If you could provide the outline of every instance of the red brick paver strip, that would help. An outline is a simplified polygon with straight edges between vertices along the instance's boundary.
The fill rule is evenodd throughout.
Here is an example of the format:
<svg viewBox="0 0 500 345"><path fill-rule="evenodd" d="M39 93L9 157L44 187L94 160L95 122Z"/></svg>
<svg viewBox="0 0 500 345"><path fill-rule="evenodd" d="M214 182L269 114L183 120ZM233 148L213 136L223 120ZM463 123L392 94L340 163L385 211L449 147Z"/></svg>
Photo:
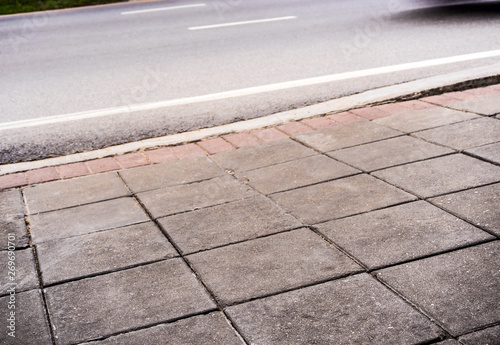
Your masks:
<svg viewBox="0 0 500 345"><path fill-rule="evenodd" d="M166 147L162 148L145 151L144 153L152 163L161 163L167 161L176 160L179 158L178 157L174 155L170 149L171 148Z"/></svg>
<svg viewBox="0 0 500 345"><path fill-rule="evenodd" d="M207 155L207 152L205 151L200 147L193 143L188 143L190 144L187 144L171 147L172 152L180 159L200 156Z"/></svg>
<svg viewBox="0 0 500 345"><path fill-rule="evenodd" d="M458 101L455 98L449 97L445 95L437 95L435 96L431 96L423 98L420 100L427 102L444 106L451 104Z"/></svg>
<svg viewBox="0 0 500 345"><path fill-rule="evenodd" d="M83 176L90 174L92 173L90 171L84 163L72 163L74 164L69 164L58 166L56 168L61 178L65 179Z"/></svg>
<svg viewBox="0 0 500 345"><path fill-rule="evenodd" d="M236 133L238 134L233 134L225 136L223 138L238 148L248 146L256 145L262 143L258 138L248 133Z"/></svg>
<svg viewBox="0 0 500 345"><path fill-rule="evenodd" d="M386 112L379 108L375 107L365 107L367 108L355 109L350 111L350 112L367 119L371 120L379 118L386 117L391 115L391 113Z"/></svg>
<svg viewBox="0 0 500 345"><path fill-rule="evenodd" d="M32 170L26 173L28 181L31 184L46 182L51 181L58 180L61 178L60 177L55 168L56 167L47 167L49 168L44 168Z"/></svg>
<svg viewBox="0 0 500 345"><path fill-rule="evenodd" d="M452 92L444 94L445 96L453 98L457 100L468 100L472 99L477 98L477 96L469 93L461 92Z"/></svg>
<svg viewBox="0 0 500 345"><path fill-rule="evenodd" d="M328 115L326 117L338 123L343 124L351 123L356 122L363 121L367 120L354 114L349 112L343 112L341 113Z"/></svg>
<svg viewBox="0 0 500 345"><path fill-rule="evenodd" d="M465 93L480 97L483 96L498 95L500 92L499 90L496 90L492 88L486 87L482 87L484 88L480 88L468 90L464 91Z"/></svg>
<svg viewBox="0 0 500 345"><path fill-rule="evenodd" d="M222 138L213 138L215 139L210 139L201 141L197 143L198 145L199 146L210 154L214 154L222 152L229 151L234 149L236 148Z"/></svg>
<svg viewBox="0 0 500 345"><path fill-rule="evenodd" d="M8 175L0 176L0 190L17 187L23 186L28 184L25 174L26 173L15 173L17 174L12 174Z"/></svg>
<svg viewBox="0 0 500 345"><path fill-rule="evenodd" d="M276 127L276 128L281 131L291 136L298 134L306 133L315 130L311 127L306 125L306 124L299 122L293 122L282 125Z"/></svg>
<svg viewBox="0 0 500 345"><path fill-rule="evenodd" d="M302 123L315 129L320 129L332 127L337 125L339 124L332 121L332 120L325 117L318 117L316 118L303 120L301 121Z"/></svg>
<svg viewBox="0 0 500 345"><path fill-rule="evenodd" d="M109 158L103 158L90 161L86 162L87 165L93 173L99 173L117 170L120 170L121 168L119 165L112 157L107 157Z"/></svg>
<svg viewBox="0 0 500 345"><path fill-rule="evenodd" d="M149 165L150 163L145 155L139 152L135 152L137 153L123 154L125 155L116 156L115 158L118 163L124 168L128 168L146 165Z"/></svg>
<svg viewBox="0 0 500 345"><path fill-rule="evenodd" d="M252 134L259 138L261 141L266 142L282 139L289 137L285 134L274 128L266 128L268 129L258 130L252 131Z"/></svg>

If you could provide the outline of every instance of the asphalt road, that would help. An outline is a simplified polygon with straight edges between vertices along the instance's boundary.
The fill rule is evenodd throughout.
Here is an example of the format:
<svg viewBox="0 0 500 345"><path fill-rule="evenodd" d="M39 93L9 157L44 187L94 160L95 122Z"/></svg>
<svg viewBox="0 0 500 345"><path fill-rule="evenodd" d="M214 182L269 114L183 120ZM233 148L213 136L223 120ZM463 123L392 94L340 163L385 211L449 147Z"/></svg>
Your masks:
<svg viewBox="0 0 500 345"><path fill-rule="evenodd" d="M84 151L121 143L257 117L379 87L499 62L499 56L442 65L312 84L283 85L267 91L263 86L401 64L496 50L500 49L500 2L475 2L459 5L452 1L366 0L307 1L297 0L228 0L192 1L160 1L133 3L0 17L0 163L26 161ZM43 124L45 119L66 114L63 120ZM241 96L234 90L253 89ZM205 100L196 97L209 95Z"/></svg>

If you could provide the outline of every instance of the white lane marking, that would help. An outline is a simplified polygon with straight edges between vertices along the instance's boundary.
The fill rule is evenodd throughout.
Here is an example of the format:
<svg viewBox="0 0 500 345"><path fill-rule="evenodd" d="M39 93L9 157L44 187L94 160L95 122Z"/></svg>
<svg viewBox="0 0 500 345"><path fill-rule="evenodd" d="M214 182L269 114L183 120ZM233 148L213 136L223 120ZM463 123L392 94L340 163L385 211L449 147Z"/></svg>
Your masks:
<svg viewBox="0 0 500 345"><path fill-rule="evenodd" d="M500 56L500 50L495 50L478 53L468 54L451 57L435 59L389 66L335 74L325 76L271 84L228 91L204 95L157 102L147 103L88 111L31 119L0 123L0 130L22 128L56 123L122 114L131 112L151 110L168 107L212 101L282 90L293 88L320 84L349 79L383 74L421 68L494 57Z"/></svg>
<svg viewBox="0 0 500 345"><path fill-rule="evenodd" d="M254 20L235 22L219 24L210 25L202 26L189 27L188 29L191 30L198 30L214 28L233 26L251 24L258 23L262 23L269 22L287 20L294 19L298 18L295 16L288 16L284 17L270 18L266 19Z"/></svg>
<svg viewBox="0 0 500 345"><path fill-rule="evenodd" d="M128 11L120 13L123 15L128 15L135 14L152 12L163 11L174 10L187 8L202 7L206 6L206 4L204 3L198 3L200 4L196 4L184 5L167 7L148 9L142 10Z"/></svg>

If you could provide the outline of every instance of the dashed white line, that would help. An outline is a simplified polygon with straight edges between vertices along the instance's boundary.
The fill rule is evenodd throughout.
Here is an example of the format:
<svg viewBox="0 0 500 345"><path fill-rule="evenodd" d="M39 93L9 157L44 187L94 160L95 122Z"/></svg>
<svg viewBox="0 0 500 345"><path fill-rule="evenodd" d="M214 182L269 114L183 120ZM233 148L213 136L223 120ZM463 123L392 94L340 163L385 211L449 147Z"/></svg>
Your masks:
<svg viewBox="0 0 500 345"><path fill-rule="evenodd" d="M200 7L204 7L207 5L204 3L199 3L197 4L193 4L176 6L157 8L148 9L142 10L128 11L120 13L123 15L127 15L144 13L162 11L175 10L180 9L191 8Z"/></svg>
<svg viewBox="0 0 500 345"><path fill-rule="evenodd" d="M295 19L298 17L294 16L287 16L285 17L269 18L265 19L253 20L226 23L210 25L200 26L190 27L187 29L192 30L198 30L216 28L233 26L250 24L261 23L278 21Z"/></svg>

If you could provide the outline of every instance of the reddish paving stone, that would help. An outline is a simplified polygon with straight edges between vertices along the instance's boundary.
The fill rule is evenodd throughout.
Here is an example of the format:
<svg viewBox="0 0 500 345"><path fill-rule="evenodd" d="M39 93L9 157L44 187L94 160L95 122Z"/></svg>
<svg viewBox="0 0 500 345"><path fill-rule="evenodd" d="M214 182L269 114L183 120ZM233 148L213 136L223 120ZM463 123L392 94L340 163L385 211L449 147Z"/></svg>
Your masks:
<svg viewBox="0 0 500 345"><path fill-rule="evenodd" d="M162 148L146 151L144 153L152 163L161 163L166 161L177 160L178 158L172 152L169 147L165 147L163 148Z"/></svg>
<svg viewBox="0 0 500 345"><path fill-rule="evenodd" d="M145 155L139 152L135 152L137 153L131 153L118 156L115 156L116 161L124 168L128 168L146 165L150 165L152 163L150 163Z"/></svg>
<svg viewBox="0 0 500 345"><path fill-rule="evenodd" d="M308 126L303 123L299 122L293 122L282 125L276 127L276 128L281 131L291 136L298 134L306 133L314 130L313 128Z"/></svg>
<svg viewBox="0 0 500 345"><path fill-rule="evenodd" d="M397 104L410 110L418 110L430 108L434 107L436 106L425 102L424 102L417 100L414 100L410 101L400 102Z"/></svg>
<svg viewBox="0 0 500 345"><path fill-rule="evenodd" d="M498 85L491 85L487 87L487 88L495 90L500 91L500 84L496 84Z"/></svg>
<svg viewBox="0 0 500 345"><path fill-rule="evenodd" d="M339 124L334 122L330 119L325 117L318 117L316 118L303 120L301 121L302 123L315 129L320 129L332 127L337 125Z"/></svg>
<svg viewBox="0 0 500 345"><path fill-rule="evenodd" d="M48 168L34 169L36 170L27 171L26 173L28 181L31 184L39 183L57 180L61 179L55 168L56 167L46 167Z"/></svg>
<svg viewBox="0 0 500 345"><path fill-rule="evenodd" d="M210 154L214 154L222 152L229 151L235 149L234 146L233 146L222 138L213 138L215 139L210 139L198 142L197 145L199 146Z"/></svg>
<svg viewBox="0 0 500 345"><path fill-rule="evenodd" d="M420 99L422 101L444 106L455 102L457 101L456 99L449 97L445 95L437 95L433 96L427 97Z"/></svg>
<svg viewBox="0 0 500 345"><path fill-rule="evenodd" d="M261 143L261 141L256 137L248 133L236 133L238 134L233 134L225 136L223 138L238 148L248 146L256 145Z"/></svg>
<svg viewBox="0 0 500 345"><path fill-rule="evenodd" d="M74 164L69 164L58 166L56 168L61 178L65 179L83 176L90 174L92 173L90 171L84 163L72 163Z"/></svg>
<svg viewBox="0 0 500 345"><path fill-rule="evenodd" d="M355 109L350 111L350 112L367 119L371 120L392 115L391 113L386 112L379 108L375 107L367 107L365 108Z"/></svg>
<svg viewBox="0 0 500 345"><path fill-rule="evenodd" d="M495 95L499 94L499 91L491 88L485 87L482 88L472 89L464 91L465 92L468 94L474 95L477 96L484 96Z"/></svg>
<svg viewBox="0 0 500 345"><path fill-rule="evenodd" d="M23 186L28 184L26 177L24 173L15 173L17 174L12 174L8 175L0 176L0 190L17 187Z"/></svg>
<svg viewBox="0 0 500 345"><path fill-rule="evenodd" d="M180 159L195 157L197 157L207 155L207 152L205 151L200 147L193 143L188 143L190 144L187 144L171 147L172 152Z"/></svg>
<svg viewBox="0 0 500 345"><path fill-rule="evenodd" d="M273 141L286 138L288 137L287 135L274 128L266 128L268 129L258 130L252 131L252 134L259 138L261 141L266 142Z"/></svg>
<svg viewBox="0 0 500 345"><path fill-rule="evenodd" d="M408 108L400 105L399 103L388 103L390 104L386 104L378 106L377 105L377 109L378 109L385 112L390 114L391 115L395 115L403 113L408 112Z"/></svg>
<svg viewBox="0 0 500 345"><path fill-rule="evenodd" d="M111 157L107 157L109 158L103 158L85 162L87 165L93 173L99 173L117 170L120 170L121 168L117 162Z"/></svg>
<svg viewBox="0 0 500 345"><path fill-rule="evenodd" d="M336 122L343 124L344 124L355 122L363 121L367 120L354 114L349 112L343 112L341 113L328 115L326 117Z"/></svg>
<svg viewBox="0 0 500 345"><path fill-rule="evenodd" d="M457 100L469 100L475 98L477 98L478 97L474 95L469 93L461 92L451 92L444 94L447 96L453 98Z"/></svg>

